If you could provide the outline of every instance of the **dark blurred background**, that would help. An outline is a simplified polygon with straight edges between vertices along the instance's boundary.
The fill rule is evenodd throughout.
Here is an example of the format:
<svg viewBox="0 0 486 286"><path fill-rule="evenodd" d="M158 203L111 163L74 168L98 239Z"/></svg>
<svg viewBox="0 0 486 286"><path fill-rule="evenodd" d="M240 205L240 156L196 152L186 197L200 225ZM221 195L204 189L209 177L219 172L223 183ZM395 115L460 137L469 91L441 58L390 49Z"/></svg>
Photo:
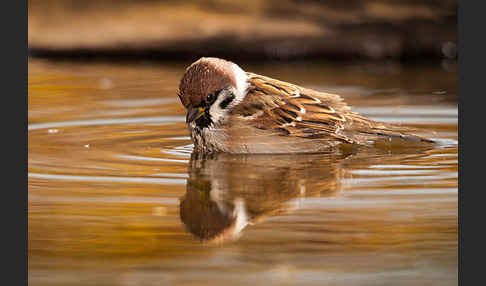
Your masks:
<svg viewBox="0 0 486 286"><path fill-rule="evenodd" d="M65 57L92 56L127 58L193 58L201 56L216 56L234 59L280 59L285 60L310 58L378 60L389 59L404 61L430 61L446 59L453 60L457 58L457 0L396 0L392 1L380 0L273 0L263 1L253 0L243 1L221 0L165 1L147 0L28 0L28 42L31 56Z"/></svg>

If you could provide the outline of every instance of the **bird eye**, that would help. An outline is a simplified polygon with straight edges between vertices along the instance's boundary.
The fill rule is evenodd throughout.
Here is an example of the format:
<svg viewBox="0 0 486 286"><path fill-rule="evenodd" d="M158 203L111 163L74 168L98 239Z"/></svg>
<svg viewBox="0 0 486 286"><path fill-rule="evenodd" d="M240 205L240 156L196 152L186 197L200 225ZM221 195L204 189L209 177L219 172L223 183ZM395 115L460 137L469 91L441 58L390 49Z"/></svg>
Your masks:
<svg viewBox="0 0 486 286"><path fill-rule="evenodd" d="M219 91L216 91L207 95L206 100L206 101L208 104L212 104L214 102L221 91L222 90L217 90Z"/></svg>
<svg viewBox="0 0 486 286"><path fill-rule="evenodd" d="M213 102L215 98L215 94L213 93L209 93L206 99L206 100L208 103L212 103Z"/></svg>

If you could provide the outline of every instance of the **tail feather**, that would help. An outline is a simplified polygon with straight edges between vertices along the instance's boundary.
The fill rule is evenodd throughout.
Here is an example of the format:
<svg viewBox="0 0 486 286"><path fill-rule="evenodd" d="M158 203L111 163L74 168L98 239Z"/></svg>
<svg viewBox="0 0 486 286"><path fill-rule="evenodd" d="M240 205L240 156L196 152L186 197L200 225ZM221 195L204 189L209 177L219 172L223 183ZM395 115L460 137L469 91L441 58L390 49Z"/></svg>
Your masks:
<svg viewBox="0 0 486 286"><path fill-rule="evenodd" d="M397 124L378 122L357 114L353 114L353 122L352 127L348 129L345 135L362 144L367 144L371 141L387 139L390 140L396 139L409 140L417 142L431 143L435 143L435 141L431 139L413 133L422 131L415 128L407 127Z"/></svg>
<svg viewBox="0 0 486 286"><path fill-rule="evenodd" d="M370 131L360 131L361 133L368 134L372 136L378 136L392 138L402 139L406 140L410 140L418 142L434 143L436 142L428 138L411 133L407 131L384 130L382 129L373 129Z"/></svg>

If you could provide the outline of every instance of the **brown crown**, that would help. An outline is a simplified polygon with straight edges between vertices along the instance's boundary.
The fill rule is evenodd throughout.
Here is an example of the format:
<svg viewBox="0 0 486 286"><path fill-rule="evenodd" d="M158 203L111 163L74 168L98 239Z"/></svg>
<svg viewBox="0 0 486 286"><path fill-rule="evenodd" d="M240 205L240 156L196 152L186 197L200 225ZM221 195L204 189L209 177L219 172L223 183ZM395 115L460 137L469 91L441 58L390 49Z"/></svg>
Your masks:
<svg viewBox="0 0 486 286"><path fill-rule="evenodd" d="M216 91L228 86L236 86L236 81L233 74L233 63L219 58L202 58L191 64L187 69L180 82L179 89L179 97L182 103L186 108L189 106L195 106L202 102L208 94Z"/></svg>

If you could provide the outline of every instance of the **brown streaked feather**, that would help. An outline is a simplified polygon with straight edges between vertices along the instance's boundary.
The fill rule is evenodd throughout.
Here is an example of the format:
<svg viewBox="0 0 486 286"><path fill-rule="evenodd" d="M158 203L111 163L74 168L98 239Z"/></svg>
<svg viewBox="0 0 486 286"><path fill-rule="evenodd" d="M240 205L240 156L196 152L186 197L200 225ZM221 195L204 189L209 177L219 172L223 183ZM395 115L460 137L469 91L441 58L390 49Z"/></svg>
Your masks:
<svg viewBox="0 0 486 286"><path fill-rule="evenodd" d="M231 111L233 115L247 120L247 124L251 125L259 129L270 130L276 134L309 139L318 139L323 141L334 140L350 143L367 144L369 140L373 140L383 136L391 138L395 137L400 138L412 139L420 141L431 141L407 132L411 131L398 125L381 123L374 121L351 111L339 95L316 91L285 82L248 72L249 78L249 86L246 98Z"/></svg>

